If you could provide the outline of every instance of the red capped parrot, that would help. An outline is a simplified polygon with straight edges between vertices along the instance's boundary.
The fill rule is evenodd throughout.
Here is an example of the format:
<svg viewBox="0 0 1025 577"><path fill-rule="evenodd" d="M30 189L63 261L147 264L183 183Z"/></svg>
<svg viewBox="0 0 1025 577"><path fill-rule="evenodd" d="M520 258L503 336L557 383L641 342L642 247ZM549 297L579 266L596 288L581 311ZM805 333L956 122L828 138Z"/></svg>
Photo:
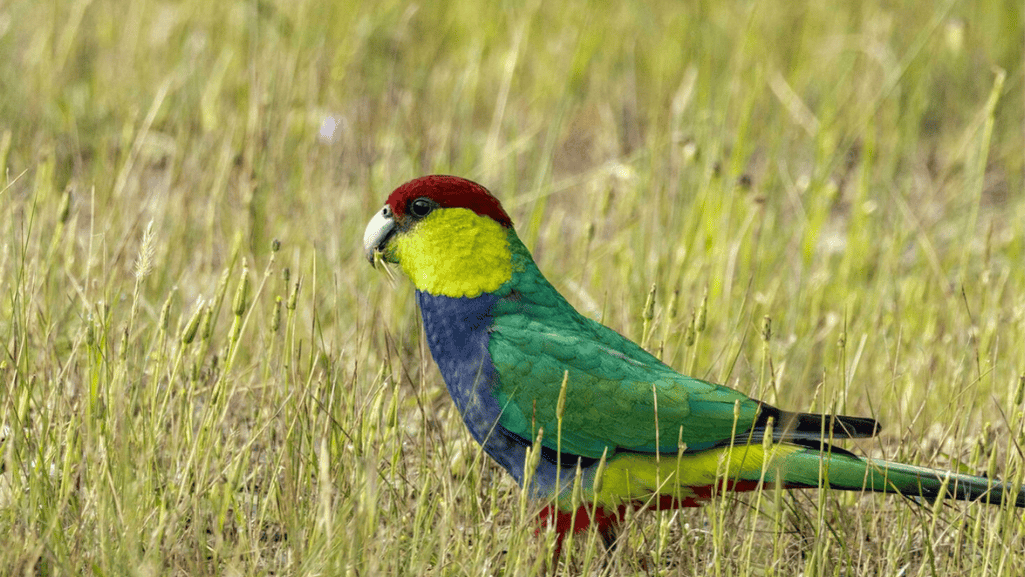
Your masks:
<svg viewBox="0 0 1025 577"><path fill-rule="evenodd" d="M614 546L617 527L629 507L661 509L697 505L719 490L750 491L767 481L788 488L830 487L834 489L884 492L933 499L943 493L954 498L1025 506L1025 488L984 478L885 461L863 459L826 441L873 437L880 427L872 418L786 412L730 388L679 373L619 333L577 312L542 275L497 198L481 185L459 177L435 175L415 179L395 189L365 229L365 258L399 265L414 284L428 345L470 435L537 500L549 504L540 511L542 523L553 523L558 534L556 558L565 535L595 523L607 547ZM575 500L572 491L579 470L580 482Z"/></svg>

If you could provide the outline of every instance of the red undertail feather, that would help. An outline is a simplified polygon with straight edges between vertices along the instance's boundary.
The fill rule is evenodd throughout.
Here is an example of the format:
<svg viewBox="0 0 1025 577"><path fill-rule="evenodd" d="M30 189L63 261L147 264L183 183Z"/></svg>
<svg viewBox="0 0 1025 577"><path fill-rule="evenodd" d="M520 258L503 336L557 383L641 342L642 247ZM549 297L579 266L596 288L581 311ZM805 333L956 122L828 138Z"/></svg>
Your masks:
<svg viewBox="0 0 1025 577"><path fill-rule="evenodd" d="M615 510L611 512L599 506L582 505L574 511L561 511L551 505L544 507L538 515L539 525L534 534L538 534L545 528L552 525L561 538L570 532L577 533L582 531L592 524L592 512L594 513L593 522L600 530L617 524L623 520L627 509L627 505L621 505Z"/></svg>

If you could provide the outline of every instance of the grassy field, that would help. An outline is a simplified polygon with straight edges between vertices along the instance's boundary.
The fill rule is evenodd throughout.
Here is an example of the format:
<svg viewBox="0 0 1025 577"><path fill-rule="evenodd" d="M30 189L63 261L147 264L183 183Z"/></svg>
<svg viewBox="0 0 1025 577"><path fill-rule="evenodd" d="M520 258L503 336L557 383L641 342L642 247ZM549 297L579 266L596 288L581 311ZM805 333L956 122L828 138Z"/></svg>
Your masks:
<svg viewBox="0 0 1025 577"><path fill-rule="evenodd" d="M469 439L425 347L409 281L372 270L363 259L360 233L393 187L423 173L453 173L481 181L501 198L542 270L576 307L645 345L675 367L790 408L874 416L885 425L880 439L846 446L856 453L1021 480L1025 474L1025 152L1022 4L1005 0L882 2L484 2L434 3L285 1L17 0L0 4L0 533L0 575L533 575L541 569L554 535L532 536L536 509ZM594 534L580 535L559 573L745 576L834 575L1022 575L1025 571L1025 521L1020 511L974 504L918 504L895 497L821 491L783 493L771 489L689 510L630 517L627 542L605 565ZM646 325L645 302L654 287L654 316Z"/></svg>

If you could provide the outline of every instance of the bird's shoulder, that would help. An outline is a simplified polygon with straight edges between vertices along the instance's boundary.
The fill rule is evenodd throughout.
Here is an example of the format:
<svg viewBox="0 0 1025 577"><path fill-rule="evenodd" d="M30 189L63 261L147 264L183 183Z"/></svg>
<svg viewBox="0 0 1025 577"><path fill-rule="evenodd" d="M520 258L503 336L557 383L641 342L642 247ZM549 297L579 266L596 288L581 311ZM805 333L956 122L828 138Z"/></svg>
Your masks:
<svg viewBox="0 0 1025 577"><path fill-rule="evenodd" d="M650 395L652 384L673 403L682 403L709 395L747 398L736 391L707 381L681 374L631 340L614 330L579 313L554 290L547 292L515 289L496 302L490 333L491 352L498 367L507 369L506 374L518 374L521 378L549 389L554 378L556 387L567 370L575 379L589 381L600 388L606 383L622 394L624 387L642 387L645 396Z"/></svg>

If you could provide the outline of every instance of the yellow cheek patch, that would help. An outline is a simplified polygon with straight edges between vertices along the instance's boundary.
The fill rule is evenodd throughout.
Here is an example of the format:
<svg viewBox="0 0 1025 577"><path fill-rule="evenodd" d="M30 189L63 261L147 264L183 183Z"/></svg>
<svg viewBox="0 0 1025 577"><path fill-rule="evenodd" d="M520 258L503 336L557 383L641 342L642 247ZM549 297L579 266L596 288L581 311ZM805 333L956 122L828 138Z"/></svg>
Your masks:
<svg viewBox="0 0 1025 577"><path fill-rule="evenodd" d="M724 479L735 479L758 480L764 468L768 470L767 479L773 479L773 461L802 448L785 445L773 445L768 454L762 445L745 445L715 449L681 456L665 453L657 463L654 455L625 455L610 461L605 469L599 491L591 497L597 504L610 509L632 502L645 502L659 495L671 496L682 500L696 495L690 487L708 487Z"/></svg>
<svg viewBox="0 0 1025 577"><path fill-rule="evenodd" d="M476 297L483 293L494 292L512 277L512 258L508 237L509 231L493 220L462 208L448 208L434 211L409 231L394 239L394 254L405 273L418 289L432 294L453 297Z"/></svg>

